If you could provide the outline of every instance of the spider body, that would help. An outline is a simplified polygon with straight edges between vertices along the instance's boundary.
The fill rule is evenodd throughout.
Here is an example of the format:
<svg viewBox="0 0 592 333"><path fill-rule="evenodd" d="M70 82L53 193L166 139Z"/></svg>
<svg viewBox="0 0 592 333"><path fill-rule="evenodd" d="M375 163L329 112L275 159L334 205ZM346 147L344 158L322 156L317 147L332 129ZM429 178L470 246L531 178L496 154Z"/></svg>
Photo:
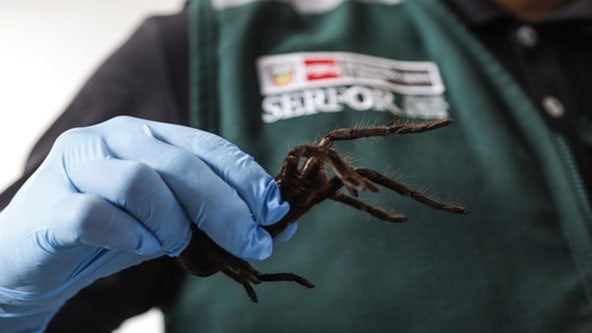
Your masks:
<svg viewBox="0 0 592 333"><path fill-rule="evenodd" d="M334 141L354 140L365 137L382 137L394 134L405 134L420 133L445 126L450 123L449 118L432 122L363 128L338 129L327 134L315 144L297 146L289 152L276 179L284 200L290 203L291 210L284 218L274 225L264 227L273 237L277 236L291 223L296 221L313 207L326 199L331 199L367 213L381 220L389 222L401 222L406 220L405 215L389 213L380 208L368 204L356 198L359 191L378 192L378 185L392 190L404 196L408 196L434 209L460 214L468 212L464 207L445 203L413 190L404 184L391 179L371 169L355 168L348 164L333 148ZM265 281L292 281L312 289L313 284L300 276L290 273L261 274L248 263L233 256L209 239L206 234L194 226L192 240L180 257L181 264L192 274L200 276L207 276L221 271L242 285L253 302L257 302L257 296L252 285ZM331 172L326 171L329 165Z"/></svg>

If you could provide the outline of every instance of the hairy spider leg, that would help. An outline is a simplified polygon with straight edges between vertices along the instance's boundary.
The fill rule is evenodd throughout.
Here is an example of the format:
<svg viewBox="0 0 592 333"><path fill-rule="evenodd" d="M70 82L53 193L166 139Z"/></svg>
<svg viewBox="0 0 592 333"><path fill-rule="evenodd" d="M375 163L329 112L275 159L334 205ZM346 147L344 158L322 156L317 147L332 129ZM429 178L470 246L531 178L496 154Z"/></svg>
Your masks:
<svg viewBox="0 0 592 333"><path fill-rule="evenodd" d="M362 201L350 196L346 195L342 193L338 193L330 199L337 201L350 206L361 211L367 212L369 214L381 220L389 222L403 222L407 220L406 216L399 214L391 214L375 206L370 205Z"/></svg>
<svg viewBox="0 0 592 333"><path fill-rule="evenodd" d="M243 286L249 297L253 302L258 303L258 298L253 285L255 284L259 284L264 281L267 282L285 281L290 282L295 282L307 288L312 288L315 286L310 281L294 273L270 273L262 274L245 261L232 257L234 259L227 258L228 261L221 270L225 274Z"/></svg>
<svg viewBox="0 0 592 333"><path fill-rule="evenodd" d="M334 141L346 141L369 137L384 137L393 134L408 134L421 133L442 127L448 125L452 120L448 118L425 123L407 124L401 124L389 126L380 126L364 128L345 128L332 131L325 135L319 142L317 146L320 147L331 147Z"/></svg>
<svg viewBox="0 0 592 333"><path fill-rule="evenodd" d="M247 283L258 284L261 282L258 277L260 273L252 267L249 263L245 261L228 254L228 258L224 264L222 271L226 274L233 278L238 277L236 280L242 283Z"/></svg>
<svg viewBox="0 0 592 333"><path fill-rule="evenodd" d="M309 194L311 190L317 188L321 184L325 183L328 179L325 174L324 162L316 158L306 158L301 167L299 165L302 157L294 154L289 154L287 158L285 159L279 174L276 179L281 189L284 189L282 193L283 199L289 202L298 202L303 197Z"/></svg>
<svg viewBox="0 0 592 333"><path fill-rule="evenodd" d="M258 297L256 292L252 284L258 284L262 282L295 282L302 286L309 288L314 288L314 284L308 280L296 274L292 273L281 273L259 274L257 276L258 279L257 282L249 281L245 281L242 276L231 270L224 269L221 271L243 286L249 297L252 302L257 303L258 301Z"/></svg>
<svg viewBox="0 0 592 333"><path fill-rule="evenodd" d="M212 252L217 254L215 258L219 258L219 266L218 271L220 271L238 283L242 285L249 297L254 302L258 302L258 298L253 286L264 281L282 281L295 282L303 286L310 288L315 287L312 283L302 277L292 273L282 273L262 274L245 261L235 257L221 248L210 239L208 237L207 240L202 240L202 245L206 245ZM191 262L184 261L184 267L191 273L197 275L202 275L203 271Z"/></svg>
<svg viewBox="0 0 592 333"><path fill-rule="evenodd" d="M290 281L295 282L305 287L310 288L315 288L314 284L308 280L296 274L292 273L268 273L266 274L261 274L258 276L261 281L269 282L278 281Z"/></svg>
<svg viewBox="0 0 592 333"><path fill-rule="evenodd" d="M372 169L360 168L354 170L364 177L377 184L383 186L396 192L401 195L410 197L417 201L434 209L460 214L467 214L467 209L461 206L445 203L435 199L420 192L412 190L406 185L383 175ZM334 200L350 206L354 208L365 212L381 220L392 222L401 222L406 221L406 216L399 214L392 214L385 211L378 207L366 203L356 198L347 195L338 191L342 184L338 176L331 179L333 195L328 195Z"/></svg>
<svg viewBox="0 0 592 333"><path fill-rule="evenodd" d="M285 158L279 173L275 178L277 183L288 188L293 188L298 185L297 179L299 172L299 163L300 157L292 154L287 154L289 155Z"/></svg>
<svg viewBox="0 0 592 333"><path fill-rule="evenodd" d="M389 222L403 222L407 219L404 215L398 214L391 214L378 207L370 205L354 197L348 195L339 191L344 185L338 177L333 177L330 181L330 186L325 195L335 201L345 204L354 208L365 212L381 220Z"/></svg>
<svg viewBox="0 0 592 333"><path fill-rule="evenodd" d="M243 277L235 272L224 267L221 271L228 276L234 280L238 283L242 285L246 292L247 292L248 296L252 302L256 303L258 302L258 298L256 293L252 285L252 282L244 280ZM257 282L258 283L261 281Z"/></svg>
<svg viewBox="0 0 592 333"><path fill-rule="evenodd" d="M440 210L458 214L465 214L469 211L464 207L457 205L442 202L420 192L413 190L406 185L400 182L398 182L383 175L372 169L362 168L357 168L356 171L363 176L375 183L390 189L400 194L401 195L410 197L419 202L437 210Z"/></svg>
<svg viewBox="0 0 592 333"><path fill-rule="evenodd" d="M295 148L288 154L303 157L312 158L316 158L330 165L333 169L335 173L342 181L344 185L351 195L355 196L358 190L368 190L372 192L377 192L378 190L373 184L364 177L361 177L350 165L345 162L337 152L332 149L323 147L315 146L302 145Z"/></svg>

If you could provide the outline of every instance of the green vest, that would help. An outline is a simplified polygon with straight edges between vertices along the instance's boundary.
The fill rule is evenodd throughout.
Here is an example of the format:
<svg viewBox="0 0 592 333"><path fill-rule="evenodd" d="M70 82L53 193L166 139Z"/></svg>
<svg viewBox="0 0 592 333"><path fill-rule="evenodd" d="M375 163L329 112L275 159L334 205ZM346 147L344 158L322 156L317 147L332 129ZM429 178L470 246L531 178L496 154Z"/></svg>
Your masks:
<svg viewBox="0 0 592 333"><path fill-rule="evenodd" d="M378 170L446 200L465 205L471 210L465 217L432 210L412 200L384 190L376 194L362 194L361 199L407 215L408 223L390 225L329 199L300 219L298 232L289 242L277 245L271 259L252 264L262 272L295 272L311 280L317 287L309 290L289 282L266 283L255 286L260 303L251 304L242 287L221 273L207 278L190 277L178 305L167 313L167 333L216 332L591 332L592 253L591 230L592 214L570 154L562 139L551 133L518 85L439 0L298 1L215 0L192 2L192 125L218 133L254 156L272 174L276 174L287 152L298 144L309 143L335 128L452 117L455 121L446 128L418 135L338 143L338 151L353 156L354 165Z"/></svg>

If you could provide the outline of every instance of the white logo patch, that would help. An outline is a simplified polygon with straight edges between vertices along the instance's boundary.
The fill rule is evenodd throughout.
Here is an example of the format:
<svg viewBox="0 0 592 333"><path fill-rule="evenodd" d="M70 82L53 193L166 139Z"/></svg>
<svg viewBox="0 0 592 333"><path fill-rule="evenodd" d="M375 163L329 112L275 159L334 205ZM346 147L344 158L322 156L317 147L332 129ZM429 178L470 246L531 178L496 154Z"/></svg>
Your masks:
<svg viewBox="0 0 592 333"><path fill-rule="evenodd" d="M361 111L373 110L378 111L389 111L397 115L405 116L436 119L448 116L448 105L443 97L444 87L438 68L433 62L421 61L401 61L343 52L295 53L260 57L256 63L260 82L260 90L264 98L262 105L264 121L270 123L280 120L323 112L339 112L346 108Z"/></svg>

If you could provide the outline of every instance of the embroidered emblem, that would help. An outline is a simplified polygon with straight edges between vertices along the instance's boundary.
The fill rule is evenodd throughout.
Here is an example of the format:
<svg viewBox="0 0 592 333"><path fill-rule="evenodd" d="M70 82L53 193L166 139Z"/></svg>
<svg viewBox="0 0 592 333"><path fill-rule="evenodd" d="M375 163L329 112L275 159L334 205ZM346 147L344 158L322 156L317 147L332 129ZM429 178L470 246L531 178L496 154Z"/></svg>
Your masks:
<svg viewBox="0 0 592 333"><path fill-rule="evenodd" d="M262 120L268 123L290 118L325 112L339 112L347 108L359 111L388 111L400 116L428 119L441 119L448 116L448 105L443 97L444 87L438 68L435 63L426 61L401 61L345 52L322 52L318 53L294 53L259 57L257 64L261 92L264 97L262 105Z"/></svg>
<svg viewBox="0 0 592 333"><path fill-rule="evenodd" d="M336 52L334 53L295 53L260 57L257 64L260 77L260 84L261 92L266 95L322 86L338 86L358 84L379 87L398 93L417 95L431 95L443 93L444 89L438 68L433 62L419 61L415 62L394 60L344 52ZM290 68L294 75L289 85L276 86L272 81L273 73L283 68Z"/></svg>

